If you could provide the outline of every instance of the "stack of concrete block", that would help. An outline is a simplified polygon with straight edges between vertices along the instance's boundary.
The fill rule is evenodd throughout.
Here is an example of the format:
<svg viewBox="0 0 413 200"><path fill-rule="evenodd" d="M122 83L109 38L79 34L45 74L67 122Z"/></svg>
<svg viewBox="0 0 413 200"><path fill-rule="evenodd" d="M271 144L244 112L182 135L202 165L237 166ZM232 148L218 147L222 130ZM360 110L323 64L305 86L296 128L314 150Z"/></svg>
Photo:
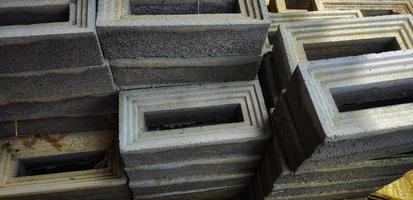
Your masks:
<svg viewBox="0 0 413 200"><path fill-rule="evenodd" d="M409 0L350 0L314 0L316 6L319 11L338 10L360 10L363 14L365 16L392 15L397 14L413 14L413 1Z"/></svg>
<svg viewBox="0 0 413 200"><path fill-rule="evenodd" d="M255 173L263 151L270 137L267 113L258 81L247 81L245 82L236 82L181 86L124 91L120 92L120 128L120 147L121 155L125 164L125 170L129 178L129 184L135 199L221 199L239 197L247 188Z"/></svg>
<svg viewBox="0 0 413 200"><path fill-rule="evenodd" d="M116 138L117 134L113 134L113 131L100 131L96 132L87 132L65 135L50 135L41 137L33 136L28 136L23 138L5 141L1 141L0 174L0 199L15 200L35 200L54 199L71 200L75 199L86 200L127 200L131 199L131 194L127 184L127 180L119 163L119 153L116 147Z"/></svg>
<svg viewBox="0 0 413 200"><path fill-rule="evenodd" d="M31 1L7 0L0 2L0 85L0 111L0 121L60 116L78 114L91 114L112 112L117 109L114 94L116 90L114 84L109 65L104 60L95 29L96 0L51 0Z"/></svg>
<svg viewBox="0 0 413 200"><path fill-rule="evenodd" d="M262 58L262 50L269 24L266 6L263 0L248 0L244 1L228 0L196 0L180 1L176 0L164 1L158 0L150 1L128 0L99 0L97 23L97 31L105 57L110 61L116 85L127 88L154 85L190 83L235 81L246 80L254 80Z"/></svg>

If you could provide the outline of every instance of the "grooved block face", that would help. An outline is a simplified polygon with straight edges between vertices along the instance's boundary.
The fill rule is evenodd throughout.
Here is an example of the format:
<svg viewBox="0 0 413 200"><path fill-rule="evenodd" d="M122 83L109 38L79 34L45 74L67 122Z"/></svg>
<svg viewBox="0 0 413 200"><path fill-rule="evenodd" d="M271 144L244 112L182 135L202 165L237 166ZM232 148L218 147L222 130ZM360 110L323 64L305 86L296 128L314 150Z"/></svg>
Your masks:
<svg viewBox="0 0 413 200"><path fill-rule="evenodd" d="M277 41L280 47L274 49L282 61L280 65L280 80L282 88L286 88L291 75L294 71L298 63L309 60L316 60L352 56L373 53L379 53L388 51L412 49L413 45L413 38L409 36L413 34L413 18L408 15L393 15L389 16L383 16L352 19L337 19L325 21L294 23L296 24L285 24L281 25L277 33Z"/></svg>
<svg viewBox="0 0 413 200"><path fill-rule="evenodd" d="M1 151L3 155L0 161L0 167L3 174L0 184L0 197L8 199L43 199L48 197L52 197L62 199L88 199L93 192L94 199L105 199L111 196L125 199L128 195L127 190L127 182L121 171L119 159L115 149L110 148L115 140L115 134L111 131L96 131L80 133L53 135L23 136L19 139L7 140L1 140L2 147Z"/></svg>
<svg viewBox="0 0 413 200"><path fill-rule="evenodd" d="M39 0L41 1L29 0L22 1L16 0L8 0L0 2L0 53L2 56L0 59L0 73L10 73L65 68L77 66L91 66L98 65L103 63L103 56L99 46L97 37L95 31L95 20L96 4L95 0Z"/></svg>
<svg viewBox="0 0 413 200"><path fill-rule="evenodd" d="M216 151L222 151L222 155L235 153L230 150L242 145L247 149L250 142L258 142L270 137L267 132L268 119L258 81L250 81L246 82L238 82L192 86L169 87L154 89L146 89L120 92L120 147L123 158L127 167L137 166L137 158L141 166L147 163L158 163L168 161L175 161L194 158L199 153L203 154L202 149L216 146ZM179 156L175 153L185 149L187 156ZM222 146L222 144L234 143L234 145ZM153 154L157 157L149 156Z"/></svg>
<svg viewBox="0 0 413 200"><path fill-rule="evenodd" d="M329 10L361 10L364 17L371 16L389 15L398 14L413 14L413 2L410 0L367 0L363 1L349 0L315 0L316 3L320 11Z"/></svg>
<svg viewBox="0 0 413 200"><path fill-rule="evenodd" d="M411 120L413 116L413 94L412 90L413 80L413 50L406 50L378 54L374 54L352 57L323 60L300 63L294 75L290 86L287 90L287 97L292 115L301 138L304 150L310 160L321 161L327 159L332 159L339 164L340 158L342 162L355 161L365 158L371 159L403 152L403 148L409 148L413 147Z"/></svg>
<svg viewBox="0 0 413 200"><path fill-rule="evenodd" d="M210 57L241 56L254 56L261 55L261 49L265 39L269 24L266 6L263 0L192 0L178 1L174 0L162 1L158 0L152 1L126 0L101 0L99 4L99 10L97 18L97 29L100 41L106 58L111 59L128 59L161 57L166 58L187 58Z"/></svg>

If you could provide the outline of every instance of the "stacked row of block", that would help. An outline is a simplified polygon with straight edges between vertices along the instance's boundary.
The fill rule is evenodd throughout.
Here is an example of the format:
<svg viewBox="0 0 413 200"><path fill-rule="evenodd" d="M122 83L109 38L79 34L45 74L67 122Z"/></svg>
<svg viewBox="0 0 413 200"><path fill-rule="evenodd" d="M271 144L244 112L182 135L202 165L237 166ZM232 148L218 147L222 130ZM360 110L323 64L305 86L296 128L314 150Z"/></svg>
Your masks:
<svg viewBox="0 0 413 200"><path fill-rule="evenodd" d="M123 91L120 95L120 149L126 172L129 178L129 184L135 199L220 199L241 197L252 180L270 136L269 123L266 109L258 81L222 83L181 86Z"/></svg>
<svg viewBox="0 0 413 200"><path fill-rule="evenodd" d="M373 1L320 0L313 2L275 1L270 6L280 13L270 13L271 24L267 43L264 48L265 54L259 75L273 127L273 140L265 151L264 160L261 164L254 182L249 186L248 199L331 199L364 197L382 186L395 180L412 168L413 141L411 135L411 124L409 112L411 105L411 72L413 51L409 50L413 47L413 19L411 15L394 15L399 13L412 14L412 1ZM321 4L327 9L319 9ZM338 11L330 11L327 7Z"/></svg>

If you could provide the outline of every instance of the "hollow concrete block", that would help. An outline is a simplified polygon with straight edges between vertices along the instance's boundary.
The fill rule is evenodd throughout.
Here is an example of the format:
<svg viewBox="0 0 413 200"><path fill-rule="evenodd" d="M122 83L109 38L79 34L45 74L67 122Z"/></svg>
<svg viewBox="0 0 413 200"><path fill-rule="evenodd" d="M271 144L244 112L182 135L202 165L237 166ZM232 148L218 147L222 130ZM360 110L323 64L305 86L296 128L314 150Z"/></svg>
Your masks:
<svg viewBox="0 0 413 200"><path fill-rule="evenodd" d="M326 21L310 21L291 24L284 24L280 25L277 33L276 45L273 50L278 56L276 67L281 88L287 88L292 74L297 66L299 62L342 57L354 56L372 53L378 53L391 51L412 49L413 45L413 38L409 36L413 33L413 18L409 15L390 15L386 16L369 17L350 19L334 19Z"/></svg>
<svg viewBox="0 0 413 200"><path fill-rule="evenodd" d="M318 10L317 5L314 1L306 0L270 0L269 5L269 9L271 12L280 13L303 13L309 11L316 11Z"/></svg>
<svg viewBox="0 0 413 200"><path fill-rule="evenodd" d="M300 63L286 92L286 97L295 128L301 141L302 149L306 158L299 168L320 168L338 164L373 159L413 150L413 143L411 123L411 85L413 66L413 50L398 51L342 58L331 59Z"/></svg>
<svg viewBox="0 0 413 200"><path fill-rule="evenodd" d="M0 161L0 165L2 176L0 183L0 198L9 200L20 199L40 200L47 199L76 199L89 200L93 199L97 200L122 199L128 200L132 198L127 183L127 177L123 174L115 144L116 136L112 131L97 131L72 134L64 134L20 137L13 140L1 140L2 156Z"/></svg>
<svg viewBox="0 0 413 200"><path fill-rule="evenodd" d="M103 64L103 56L100 48L95 29L96 0L52 0L30 1L8 0L0 2L0 56L0 73L14 73L30 71L37 71L75 67L94 66Z"/></svg>

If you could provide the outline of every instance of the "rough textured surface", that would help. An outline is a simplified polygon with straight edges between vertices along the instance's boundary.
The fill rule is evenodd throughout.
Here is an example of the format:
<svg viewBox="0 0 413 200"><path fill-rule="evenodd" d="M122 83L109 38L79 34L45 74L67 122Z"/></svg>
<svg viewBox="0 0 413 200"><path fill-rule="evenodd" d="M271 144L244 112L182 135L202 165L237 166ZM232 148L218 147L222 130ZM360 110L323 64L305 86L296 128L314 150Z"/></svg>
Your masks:
<svg viewBox="0 0 413 200"><path fill-rule="evenodd" d="M334 19L326 21L312 21L290 24L281 24L277 32L277 44L273 50L279 57L276 67L280 82L281 88L286 88L292 74L299 63L308 60L314 60L338 57L352 56L371 53L378 53L386 51L401 50L411 49L413 46L413 38L408 35L413 34L413 18L408 15L392 15L390 16L384 16L349 19Z"/></svg>
<svg viewBox="0 0 413 200"><path fill-rule="evenodd" d="M413 50L400 51L343 58L332 59L301 63L294 74L290 86L287 90L288 105L298 134L302 142L302 149L307 158L300 168L314 168L343 163L358 161L392 155L413 149L413 139L411 135L411 105L409 98L411 98L411 85L413 65ZM403 71L399 71L402 66Z"/></svg>
<svg viewBox="0 0 413 200"><path fill-rule="evenodd" d="M130 185L136 198L141 199L166 197L171 198L181 198L210 199L210 195L204 192L205 188L223 188L237 185L246 187L253 176L262 153L270 136L268 132L268 118L258 81L248 81L246 82L237 82L201 85L195 85L123 91L120 95L120 149L130 180ZM242 193L241 187L236 193Z"/></svg>
<svg viewBox="0 0 413 200"><path fill-rule="evenodd" d="M117 113L118 111L118 95L114 93L98 93L71 98L57 99L56 100L48 99L41 101L33 101L14 103L0 105L0 121L23 120L28 119L49 118L47 117L68 116L91 115Z"/></svg>
<svg viewBox="0 0 413 200"><path fill-rule="evenodd" d="M9 73L55 69L72 67L93 66L103 64L103 56L100 48L95 30L96 0L81 0L77 1L61 0L55 1L53 0L29 1L7 0L0 3L0 7L2 14L0 16L0 55L0 73Z"/></svg>
<svg viewBox="0 0 413 200"><path fill-rule="evenodd" d="M113 144L116 138L112 131L99 131L97 132L89 132L65 135L49 135L53 139L44 140L27 137L26 140L37 141L32 143L24 142L25 138L6 141L2 141L0 167L3 174L0 183L0 198L5 199L77 199L87 200L132 199L127 184L127 179L122 173L118 155ZM86 157L88 153L102 152L108 159L106 164L101 167L96 166L90 170L68 171L59 173L51 172L45 174L17 176L24 167L20 168L13 167L18 162L33 160L33 162L52 158L51 156L55 156L82 155ZM41 167L40 163L37 167Z"/></svg>
<svg viewBox="0 0 413 200"><path fill-rule="evenodd" d="M395 14L413 14L413 2L410 0L365 0L361 1L351 0L315 0L319 11L334 10L361 10L364 16L392 15Z"/></svg>
<svg viewBox="0 0 413 200"><path fill-rule="evenodd" d="M178 58L174 59L162 58L140 59L127 59L113 60L110 62L112 69L115 82L117 86L151 85L193 83L219 82L223 82L241 80L254 80L258 70L259 63L261 62L262 56L235 56L233 57L215 57L193 58Z"/></svg>

